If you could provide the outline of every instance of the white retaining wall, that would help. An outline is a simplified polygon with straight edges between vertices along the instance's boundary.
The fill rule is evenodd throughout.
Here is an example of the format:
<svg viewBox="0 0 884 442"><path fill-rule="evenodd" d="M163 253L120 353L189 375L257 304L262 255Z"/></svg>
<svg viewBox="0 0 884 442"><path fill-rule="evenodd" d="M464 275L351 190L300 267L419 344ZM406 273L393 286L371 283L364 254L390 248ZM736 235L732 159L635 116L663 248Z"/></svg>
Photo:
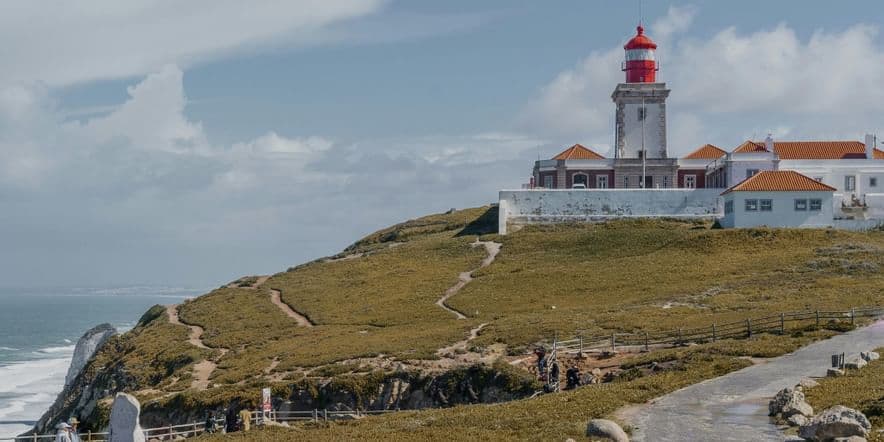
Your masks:
<svg viewBox="0 0 884 442"><path fill-rule="evenodd" d="M508 224L550 223L574 221L600 221L613 218L648 217L717 218L723 214L719 195L723 189L596 189L576 190L527 189L523 190L503 190L499 192L499 233L506 234Z"/></svg>

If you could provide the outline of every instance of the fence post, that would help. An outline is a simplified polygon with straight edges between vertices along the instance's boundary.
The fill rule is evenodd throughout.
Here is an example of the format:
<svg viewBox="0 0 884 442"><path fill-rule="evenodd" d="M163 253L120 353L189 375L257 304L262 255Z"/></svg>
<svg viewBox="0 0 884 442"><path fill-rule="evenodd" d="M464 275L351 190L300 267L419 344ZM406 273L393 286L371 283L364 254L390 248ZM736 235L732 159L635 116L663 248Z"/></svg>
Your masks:
<svg viewBox="0 0 884 442"><path fill-rule="evenodd" d="M616 340L615 335L616 334L612 333L611 338L611 348L612 352L615 352L616 350Z"/></svg>
<svg viewBox="0 0 884 442"><path fill-rule="evenodd" d="M579 337L579 352L578 354L581 358L583 355L583 339L582 335L580 336Z"/></svg>
<svg viewBox="0 0 884 442"><path fill-rule="evenodd" d="M855 308L852 307L850 313L851 325L854 325L855 321Z"/></svg>
<svg viewBox="0 0 884 442"><path fill-rule="evenodd" d="M683 344L684 342L683 343L682 329L680 328L677 329L678 337L678 344L679 346Z"/></svg>
<svg viewBox="0 0 884 442"><path fill-rule="evenodd" d="M752 337L751 324L751 319L747 319L746 321L747 331L747 337L750 338Z"/></svg>
<svg viewBox="0 0 884 442"><path fill-rule="evenodd" d="M644 335L644 343L645 351L648 352L649 350L648 338L648 334L645 330Z"/></svg>
<svg viewBox="0 0 884 442"><path fill-rule="evenodd" d="M785 334L784 322L784 313L781 313L780 316L780 334L783 335Z"/></svg>
<svg viewBox="0 0 884 442"><path fill-rule="evenodd" d="M191 430L192 436L190 437L196 437L198 433L197 432L197 424L198 423L194 422L190 425L192 425L192 432ZM250 422L244 422L244 426L245 424L249 424L250 426Z"/></svg>
<svg viewBox="0 0 884 442"><path fill-rule="evenodd" d="M313 412L313 421L316 422L318 421L318 410L314 409Z"/></svg>
<svg viewBox="0 0 884 442"><path fill-rule="evenodd" d="M91 429L87 434L87 442L92 442L92 436Z"/></svg>
<svg viewBox="0 0 884 442"><path fill-rule="evenodd" d="M323 415L324 421L328 422L328 410L326 409L323 410Z"/></svg>
<svg viewBox="0 0 884 442"><path fill-rule="evenodd" d="M37 433L36 435L36 430L33 436L33 441L36 442L37 442L38 438Z"/></svg>
<svg viewBox="0 0 884 442"><path fill-rule="evenodd" d="M712 325L712 343L715 343L716 339L716 327L714 323Z"/></svg>
<svg viewBox="0 0 884 442"><path fill-rule="evenodd" d="M816 328L819 329L820 325L820 315L819 310L816 310L815 314L816 324Z"/></svg>

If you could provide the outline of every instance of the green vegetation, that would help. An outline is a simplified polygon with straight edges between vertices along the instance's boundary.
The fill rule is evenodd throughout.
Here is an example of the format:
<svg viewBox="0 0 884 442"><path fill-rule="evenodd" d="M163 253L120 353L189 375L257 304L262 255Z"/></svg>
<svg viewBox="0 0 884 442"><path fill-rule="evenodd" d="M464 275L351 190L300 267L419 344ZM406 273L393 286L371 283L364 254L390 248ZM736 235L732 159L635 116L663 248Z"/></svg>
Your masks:
<svg viewBox="0 0 884 442"><path fill-rule="evenodd" d="M855 233L842 231L767 229L724 230L697 223L660 220L617 221L605 224L530 226L504 237L491 234L496 226L496 209L484 207L415 219L365 237L335 259L317 260L275 275L255 289L256 278L243 279L233 288L221 288L180 306L181 321L204 327L203 343L220 350L204 351L187 344L188 328L169 324L160 310L148 311L137 330L127 335L104 357L119 361L140 387L172 392L189 387L192 362L215 357L218 364L211 377L212 388L175 395L151 394L156 403L191 407L221 404L236 398L251 404L260 386L271 385L282 393L297 383L326 376L360 393L382 375L362 366L357 359L375 357L405 361L436 359L437 350L464 339L478 324L488 324L468 347L477 351L499 343L511 356L553 337L667 330L711 325L792 310L838 310L882 304L884 232ZM725 373L750 363L739 356L776 356L834 332L804 327L809 324L789 324L786 336L760 335L751 339L656 351L627 362L627 369L654 361L677 361L674 369L648 376L632 370L617 382L564 394L491 406L474 406L374 418L349 425L335 425L311 430L320 439L423 437L434 439L453 434L469 438L542 438L546 435L580 435L586 418L605 415L623 404L640 402L700 380ZM469 318L460 321L434 303L457 281L459 273L477 268L487 252L471 244L478 238L503 243L496 261L482 271L447 303ZM282 301L317 325L302 328L271 302L270 288L280 290Z"/></svg>
<svg viewBox="0 0 884 442"><path fill-rule="evenodd" d="M859 370L848 370L845 376L820 379L819 386L806 390L806 400L813 406L815 411L818 412L835 405L842 405L862 411L869 419L873 427L868 439L872 441L883 441L884 437L880 431L884 428L884 360L871 361L866 367ZM880 353L884 352L884 348L875 350Z"/></svg>

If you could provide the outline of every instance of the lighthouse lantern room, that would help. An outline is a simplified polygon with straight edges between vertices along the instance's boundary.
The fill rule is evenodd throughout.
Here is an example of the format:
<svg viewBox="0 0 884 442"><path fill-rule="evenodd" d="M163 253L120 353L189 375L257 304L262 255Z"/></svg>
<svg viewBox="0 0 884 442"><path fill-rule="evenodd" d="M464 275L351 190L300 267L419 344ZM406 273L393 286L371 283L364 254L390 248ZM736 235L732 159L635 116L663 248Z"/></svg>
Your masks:
<svg viewBox="0 0 884 442"><path fill-rule="evenodd" d="M637 35L627 42L624 48L626 52L625 61L622 66L622 70L626 72L626 83L654 83L656 80L656 73L659 68L656 59L655 54L657 46L650 38L645 35L643 26L639 25L637 28Z"/></svg>

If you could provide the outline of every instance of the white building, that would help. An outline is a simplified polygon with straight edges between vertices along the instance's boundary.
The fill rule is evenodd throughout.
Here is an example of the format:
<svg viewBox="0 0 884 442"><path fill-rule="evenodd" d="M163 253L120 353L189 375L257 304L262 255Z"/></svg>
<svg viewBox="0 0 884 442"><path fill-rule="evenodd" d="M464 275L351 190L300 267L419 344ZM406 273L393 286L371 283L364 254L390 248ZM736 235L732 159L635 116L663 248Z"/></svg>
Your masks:
<svg viewBox="0 0 884 442"><path fill-rule="evenodd" d="M722 193L724 204L724 215L719 221L722 227L755 227L759 226L776 227L829 227L833 225L833 198L834 188L794 171L760 171Z"/></svg>

